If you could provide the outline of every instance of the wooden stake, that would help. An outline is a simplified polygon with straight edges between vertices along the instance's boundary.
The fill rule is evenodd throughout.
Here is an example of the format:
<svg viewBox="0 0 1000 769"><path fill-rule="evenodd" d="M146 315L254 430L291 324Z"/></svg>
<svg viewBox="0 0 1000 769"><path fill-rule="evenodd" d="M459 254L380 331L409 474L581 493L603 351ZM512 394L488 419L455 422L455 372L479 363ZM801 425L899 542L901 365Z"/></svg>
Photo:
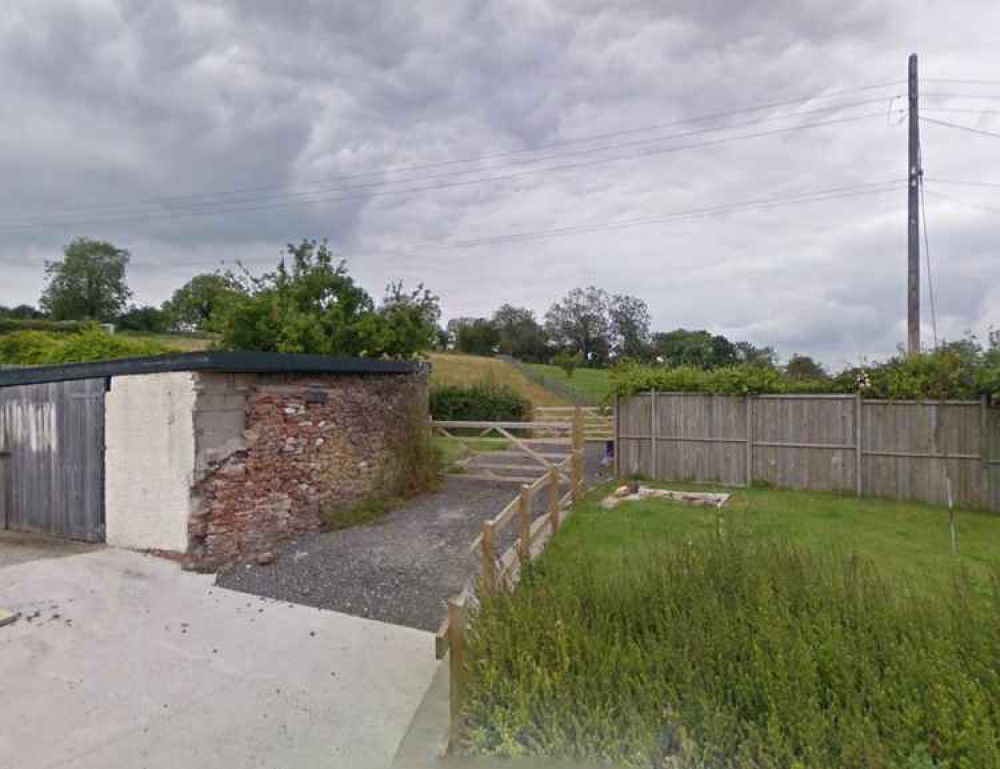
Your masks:
<svg viewBox="0 0 1000 769"><path fill-rule="evenodd" d="M583 485L583 450L575 450L572 460L571 491L573 504L578 503L582 495Z"/></svg>
<svg viewBox="0 0 1000 769"><path fill-rule="evenodd" d="M558 531L560 524L560 516L559 473L555 468L551 468L548 473L549 477L549 508L550 522L553 535Z"/></svg>
<svg viewBox="0 0 1000 769"><path fill-rule="evenodd" d="M495 524L491 521L485 521L483 527L481 541L483 564L483 572L482 570L484 590L491 591L496 585L497 579L496 572L495 549Z"/></svg>
<svg viewBox="0 0 1000 769"><path fill-rule="evenodd" d="M518 545L519 554L522 561L526 561L530 559L530 532L532 495L526 486L522 486L518 499L519 540Z"/></svg>
<svg viewBox="0 0 1000 769"><path fill-rule="evenodd" d="M449 644L450 648L449 659L450 687L449 686L450 703L449 753L457 750L461 736L462 712L466 680L466 640L467 612L464 605L456 601L450 601L448 609L449 621Z"/></svg>

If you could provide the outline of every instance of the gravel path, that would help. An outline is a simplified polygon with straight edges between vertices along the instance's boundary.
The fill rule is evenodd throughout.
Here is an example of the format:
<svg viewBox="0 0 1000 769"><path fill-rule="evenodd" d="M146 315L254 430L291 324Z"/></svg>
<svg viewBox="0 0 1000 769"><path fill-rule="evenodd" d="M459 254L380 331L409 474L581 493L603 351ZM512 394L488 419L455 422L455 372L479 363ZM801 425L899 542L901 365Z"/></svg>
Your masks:
<svg viewBox="0 0 1000 769"><path fill-rule="evenodd" d="M469 551L485 520L494 517L518 493L516 484L465 480L458 476L449 476L437 492L411 500L376 523L338 531L301 536L281 544L275 551L277 558L273 564L238 563L218 574L217 583L222 587L435 632L445 616L447 600L458 594L477 568L478 561ZM606 474L599 465L600 446L589 446L587 458L587 477L592 483ZM537 502L543 508L546 495L541 493Z"/></svg>

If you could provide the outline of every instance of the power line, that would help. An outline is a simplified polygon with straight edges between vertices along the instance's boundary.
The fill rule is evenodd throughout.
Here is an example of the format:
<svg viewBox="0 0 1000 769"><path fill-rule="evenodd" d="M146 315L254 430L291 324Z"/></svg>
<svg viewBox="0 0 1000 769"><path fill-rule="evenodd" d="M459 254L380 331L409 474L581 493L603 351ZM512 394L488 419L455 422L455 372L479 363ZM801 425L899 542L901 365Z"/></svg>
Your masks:
<svg viewBox="0 0 1000 769"><path fill-rule="evenodd" d="M337 181L455 165L480 162L492 159L540 152L549 149L607 138L651 131L684 124L710 121L749 113L799 104L810 101L826 99L900 85L901 81L893 81L820 94L814 94L793 99L772 102L741 108L716 112L657 124L601 133L554 142L534 147L503 151L430 163L341 175L324 180L302 183L302 187L324 185ZM98 204L82 207L92 211L94 207L104 207L153 203L157 204L266 191L288 189L288 185L270 185L238 189L147 198L143 200L117 204ZM766 118L759 121L750 121L747 125L772 120L793 118L802 115L843 109L883 101L885 96L872 99ZM728 126L723 126L708 130L725 130ZM459 171L458 173L471 173L475 171ZM535 162L527 159L519 162Z"/></svg>
<svg viewBox="0 0 1000 769"><path fill-rule="evenodd" d="M977 94L950 92L921 91L920 98L929 97L955 99L984 100L991 101L1000 100L1000 94Z"/></svg>
<svg viewBox="0 0 1000 769"><path fill-rule="evenodd" d="M563 227L540 230L517 232L438 244L447 248L466 248L526 241L576 234L582 234L673 222L759 210L795 204L816 202L883 193L899 189L905 180L899 179L829 188L799 193L758 198L732 203L676 211L653 217L636 217L616 222L572 225Z"/></svg>
<svg viewBox="0 0 1000 769"><path fill-rule="evenodd" d="M931 107L921 107L921 113L927 112L940 113L972 114L979 115L993 115L1000 114L1000 110L963 108Z"/></svg>
<svg viewBox="0 0 1000 769"><path fill-rule="evenodd" d="M956 185L967 186L994 187L1000 187L1000 182L977 181L971 180L966 180L944 179L936 177L930 177L928 180L936 184Z"/></svg>
<svg viewBox="0 0 1000 769"><path fill-rule="evenodd" d="M696 130L577 150L545 157L520 159L512 162L520 164L562 159L570 157L638 146L664 140L696 136L781 120L793 119L800 116L850 108L884 100L880 98L795 113L790 115L773 116L734 125L704 128ZM271 199L290 199L307 198L318 193L370 189L391 185L394 181L381 181L331 187L296 193L277 193L270 195L247 197L230 201L214 201L208 193L203 193L204 202L192 200L193 207L185 210L195 210L206 206L260 202ZM60 211L59 216L71 216L96 212L123 215L145 213L145 208L133 205L125 208L111 204L95 205ZM480 173L505 169L501 166L492 168L460 170L398 180L394 183L406 184L454 178L473 173ZM32 214L0 214L0 224L22 224L41 223L47 221L44 214ZM812 123L789 127L790 129L811 127ZM548 169L542 168L535 171L542 172Z"/></svg>
<svg viewBox="0 0 1000 769"><path fill-rule="evenodd" d="M885 115L880 111L865 114L810 123L729 137L722 137L698 143L654 148L630 154L589 160L472 179L464 179L401 189L376 190L359 195L343 195L328 197L301 197L296 199L248 206L220 206L178 211L165 211L100 219L36 219L12 223L16 226L0 229L3 234L33 229L39 226L89 226L144 221L157 221L284 208L303 204L337 202L395 195L402 195L461 187L488 182L506 181L541 173L556 172L599 165L604 163L635 159L711 146L717 146L750 139L783 134L810 128L849 123Z"/></svg>
<svg viewBox="0 0 1000 769"><path fill-rule="evenodd" d="M996 209L978 204L969 202L940 193L933 190L927 190L927 194L933 197L969 208L995 214L1000 214L1000 209Z"/></svg>
<svg viewBox="0 0 1000 769"><path fill-rule="evenodd" d="M978 79L948 78L932 78L922 77L921 80L925 82L947 83L962 84L1000 85L1000 80Z"/></svg>
<svg viewBox="0 0 1000 769"><path fill-rule="evenodd" d="M1000 138L1000 133L993 132L973 127L933 118L921 117L922 121L938 125L993 137Z"/></svg>

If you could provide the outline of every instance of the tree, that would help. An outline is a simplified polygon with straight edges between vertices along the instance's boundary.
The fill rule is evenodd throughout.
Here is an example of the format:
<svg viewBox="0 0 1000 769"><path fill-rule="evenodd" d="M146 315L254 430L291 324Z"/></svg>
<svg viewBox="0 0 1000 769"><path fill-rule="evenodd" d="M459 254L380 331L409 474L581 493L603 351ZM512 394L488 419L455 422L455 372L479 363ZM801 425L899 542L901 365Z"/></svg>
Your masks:
<svg viewBox="0 0 1000 769"><path fill-rule="evenodd" d="M735 350L736 362L771 367L777 366L778 362L778 356L774 349L770 346L758 347L751 343L746 341L735 342L734 348Z"/></svg>
<svg viewBox="0 0 1000 769"><path fill-rule="evenodd" d="M791 379L802 380L823 379L827 377L827 373L821 365L809 356L805 355L793 354L789 360L785 367L785 372Z"/></svg>
<svg viewBox="0 0 1000 769"><path fill-rule="evenodd" d="M567 379L571 379L576 368L582 363L583 357L582 352L571 353L564 350L556 354L553 359L553 363L565 372Z"/></svg>
<svg viewBox="0 0 1000 769"><path fill-rule="evenodd" d="M529 309L516 307L505 303L493 314L492 323L498 334L498 346L500 351L517 359L536 362L544 362L549 358L548 339L545 330L536 320L533 312Z"/></svg>
<svg viewBox="0 0 1000 769"><path fill-rule="evenodd" d="M422 287L408 294L400 284L390 284L382 306L376 309L373 300L349 275L344 260L336 260L326 241L304 240L298 245L289 244L275 271L256 276L246 272L241 281L244 297L230 310L222 340L223 347L234 349L353 356L359 355L409 357L431 346L438 316L437 299Z"/></svg>
<svg viewBox="0 0 1000 769"><path fill-rule="evenodd" d="M616 294L610 299L609 312L614 353L619 358L629 358L640 360L648 356L650 336L650 315L646 302L640 298Z"/></svg>
<svg viewBox="0 0 1000 769"><path fill-rule="evenodd" d="M124 310L131 293L126 282L126 271L130 258L130 253L107 242L78 238L65 247L63 261L46 262L45 270L47 283L40 302L42 308L53 320L96 320L104 322L114 321Z"/></svg>
<svg viewBox="0 0 1000 769"><path fill-rule="evenodd" d="M413 291L406 291L401 281L394 281L387 286L382 303L375 313L367 314L359 323L362 336L365 340L364 354L393 357L409 357L416 352L432 348L436 345L440 308L439 299L421 284Z"/></svg>
<svg viewBox="0 0 1000 769"><path fill-rule="evenodd" d="M448 329L453 337L456 350L467 354L489 356L495 353L500 341L500 335L498 329L488 318L457 318L449 322Z"/></svg>
<svg viewBox="0 0 1000 769"><path fill-rule="evenodd" d="M175 291L170 300L164 303L163 310L168 315L171 326L180 330L190 330L220 332L224 327L227 314L245 295L238 280L232 275L217 272L196 275L183 286Z"/></svg>
<svg viewBox="0 0 1000 769"><path fill-rule="evenodd" d="M12 307L8 307L0 305L0 317L21 320L34 320L43 319L46 317L44 313L32 306L27 304L22 304Z"/></svg>
<svg viewBox="0 0 1000 769"><path fill-rule="evenodd" d="M611 352L611 324L609 316L609 298L606 292L591 285L585 289L575 288L561 300L553 304L545 316L545 329L559 348L572 352L578 350L582 353L585 365L599 366L605 364Z"/></svg>
<svg viewBox="0 0 1000 769"><path fill-rule="evenodd" d="M688 330L680 328L670 332L659 332L653 335L653 352L667 366L689 365L707 370L736 363L736 346L723 335L713 335L705 330Z"/></svg>
<svg viewBox="0 0 1000 769"><path fill-rule="evenodd" d="M166 313L155 307L149 306L133 307L119 317L116 324L119 329L152 333L161 333L167 331L169 327L169 319Z"/></svg>

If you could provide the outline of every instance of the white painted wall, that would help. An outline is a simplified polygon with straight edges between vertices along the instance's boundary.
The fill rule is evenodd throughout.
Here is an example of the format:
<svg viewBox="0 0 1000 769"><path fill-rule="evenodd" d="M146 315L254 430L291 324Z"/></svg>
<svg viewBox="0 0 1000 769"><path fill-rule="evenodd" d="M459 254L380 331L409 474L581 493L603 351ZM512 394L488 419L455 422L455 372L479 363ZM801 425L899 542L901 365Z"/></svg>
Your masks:
<svg viewBox="0 0 1000 769"><path fill-rule="evenodd" d="M157 549L186 552L188 543L188 521L192 505L191 487L194 473L195 447L193 412L195 401L194 376L188 372L113 377L106 397L105 438L106 443L105 478L106 541L109 545L137 549Z"/></svg>

